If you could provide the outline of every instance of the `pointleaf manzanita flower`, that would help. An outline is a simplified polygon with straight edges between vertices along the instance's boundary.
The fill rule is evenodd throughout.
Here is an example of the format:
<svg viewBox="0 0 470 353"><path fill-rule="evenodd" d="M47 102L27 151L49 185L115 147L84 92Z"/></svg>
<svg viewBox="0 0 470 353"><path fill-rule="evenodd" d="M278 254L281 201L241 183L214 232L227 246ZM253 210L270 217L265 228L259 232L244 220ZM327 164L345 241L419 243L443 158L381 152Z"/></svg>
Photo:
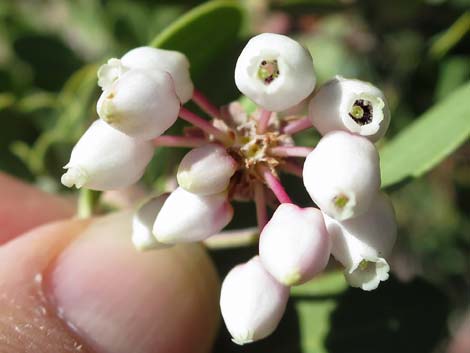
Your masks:
<svg viewBox="0 0 470 353"><path fill-rule="evenodd" d="M192 96L194 87L190 77L189 68L189 62L185 55L179 52L149 47L139 47L129 51L120 59L112 58L98 70L98 82L99 86L106 90L127 71L131 69L156 70L168 72L173 80L176 93L182 103L186 103Z"/></svg>
<svg viewBox="0 0 470 353"><path fill-rule="evenodd" d="M68 169L61 179L63 185L70 187L74 185L78 188L84 187L96 190L106 190L119 189L135 183L143 174L146 167L153 155L154 148L151 142L134 139L110 127L101 120L96 120L88 129L73 148L69 163L63 168Z"/></svg>
<svg viewBox="0 0 470 353"><path fill-rule="evenodd" d="M126 72L117 80L104 90L97 104L97 111L100 118L115 128L132 137L148 140L157 137L173 125L177 118L180 107L180 102L174 90L172 78L167 72L159 70L151 70L133 69Z"/></svg>
<svg viewBox="0 0 470 353"><path fill-rule="evenodd" d="M282 283L289 286L303 283L311 279L325 268L329 260L331 244L321 212L314 208L307 208L303 209L293 204L281 204L277 209L271 219L264 228L260 236L259 249L260 258L263 264L273 277Z"/></svg>
<svg viewBox="0 0 470 353"><path fill-rule="evenodd" d="M278 34L264 33L250 39L238 59L235 70L235 83L241 92L265 109L272 111L280 111L285 110L299 103L312 92L316 82L311 54L297 42L288 37Z"/></svg>
<svg viewBox="0 0 470 353"><path fill-rule="evenodd" d="M227 153L226 148L216 144L209 144L194 149L185 155L179 166L177 174L177 178L179 185L187 191L201 195L208 195L222 192L227 189L230 179L238 168L236 161Z"/></svg>
<svg viewBox="0 0 470 353"><path fill-rule="evenodd" d="M176 177L179 187L170 194L151 199L138 209L133 219L132 240L138 249L160 248L175 243L201 241L221 231L233 218L232 200L255 201L260 233L259 256L231 270L223 282L220 303L223 317L235 343L242 344L262 339L274 331L284 312L291 285L301 284L311 279L325 268L331 252L344 267L347 280L353 286L371 290L388 277L387 259L396 237L396 225L391 204L380 192L379 156L373 143L385 133L390 117L385 97L377 88L365 82L337 77L312 94L316 81L310 53L297 42L285 36L265 33L251 39L241 53L235 69L235 80L239 89L259 106L249 112L237 101L224 108L217 107L193 87L189 74L189 62L183 54L149 47L132 49L120 59L111 59L98 70L98 84L104 89L96 108L102 120L93 123L74 148L62 181L66 186L77 185L99 190L117 189L135 183L142 175L157 146L194 148L181 160ZM279 177L281 171L302 176L306 190L320 209L299 207L293 204ZM313 126L311 121L323 136L315 148L296 146L292 135ZM161 136L179 116L194 127L184 129L182 136ZM180 105L191 98L213 120L208 121ZM310 116L298 117L309 101ZM268 219L267 206L278 206L272 217ZM302 169L298 163L298 157L307 158Z"/></svg>
<svg viewBox="0 0 470 353"><path fill-rule="evenodd" d="M358 134L366 137L373 142L381 138L385 133L390 122L390 114L386 100L383 94L378 88L367 82L354 79L346 79L340 76L338 76L321 86L309 104L309 115L314 125L321 134L325 134L331 131L338 130L343 130Z"/></svg>
<svg viewBox="0 0 470 353"><path fill-rule="evenodd" d="M163 244L156 239L152 232L153 226L155 219L167 198L170 194L166 193L159 196L151 198L141 205L135 213L132 220L132 242L137 249L141 251L152 249L168 247L168 244Z"/></svg>
<svg viewBox="0 0 470 353"><path fill-rule="evenodd" d="M224 192L216 194L204 196L191 193L180 187L173 191L164 204L157 216L153 228L153 233L159 242L170 244L182 242L193 242L202 240L218 232L228 224L233 216L233 209L227 199L227 195Z"/></svg>
<svg viewBox="0 0 470 353"><path fill-rule="evenodd" d="M380 282L388 279L389 266L386 259L390 254L396 239L397 228L392 204L384 194L378 193L375 197L367 212L358 217L340 222L324 214L325 222L333 243L332 254L345 268L345 276L351 286L359 287L365 290L374 290Z"/></svg>
<svg viewBox="0 0 470 353"><path fill-rule="evenodd" d="M257 256L244 264L238 265L229 272L222 284L220 300L221 312L228 330L232 336L234 342L241 345L261 339L272 333L276 328L285 310L289 294L289 289L275 280L263 267L259 258Z"/></svg>
<svg viewBox="0 0 470 353"><path fill-rule="evenodd" d="M315 148L306 159L303 170L303 178L305 187L313 200L320 208L324 212L335 219L342 220L357 216L367 211L380 186L379 156L375 147L370 141L363 137L340 131L333 131L323 137Z"/></svg>

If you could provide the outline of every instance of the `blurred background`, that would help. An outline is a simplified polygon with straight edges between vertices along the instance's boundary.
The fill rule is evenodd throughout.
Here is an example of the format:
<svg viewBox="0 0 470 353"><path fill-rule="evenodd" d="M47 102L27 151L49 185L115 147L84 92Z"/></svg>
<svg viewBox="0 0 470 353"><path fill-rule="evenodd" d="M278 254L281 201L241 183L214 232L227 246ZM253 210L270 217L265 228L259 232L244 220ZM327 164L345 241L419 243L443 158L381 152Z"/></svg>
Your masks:
<svg viewBox="0 0 470 353"><path fill-rule="evenodd" d="M387 189L393 200L399 224L399 242L392 260L393 278L371 294L347 287L340 273L334 270L310 284L294 289L287 314L275 334L264 341L243 347L233 345L223 327L214 352L323 352L333 353L432 352L469 353L470 349L470 148L468 133L464 142L423 177L402 182ZM0 170L35 184L45 190L76 198L76 193L61 187L60 176L74 144L90 123L97 118L94 107L99 94L96 83L96 68L109 57L118 57L131 48L148 44L171 23L202 2L197 1L103 0L1 0L0 8ZM470 79L470 0L342 0L247 0L238 2L244 11L236 35L214 49L210 40L194 44L209 55L208 60L197 57L191 71L197 87L218 104L225 104L240 97L233 80L234 62L249 37L260 32L273 32L291 35L311 50L320 84L338 74L370 81L385 91L391 107L392 122L386 139L391 139L436 103L444 99ZM104 195L102 211L128 204L149 190L162 190L172 183L169 177L184 151L160 149L157 153L140 186L126 191ZM212 250L211 253L222 276L235 264L246 260L256 252L255 246ZM236 218L230 226L236 228L255 225L255 212L251 205L239 204ZM307 204L308 200L298 179L288 177L285 181L296 202ZM318 138L313 131L299 135L299 142L313 146ZM405 153L415 153L413 143ZM463 104L470 106L470 96ZM164 156L167 163L158 163Z"/></svg>

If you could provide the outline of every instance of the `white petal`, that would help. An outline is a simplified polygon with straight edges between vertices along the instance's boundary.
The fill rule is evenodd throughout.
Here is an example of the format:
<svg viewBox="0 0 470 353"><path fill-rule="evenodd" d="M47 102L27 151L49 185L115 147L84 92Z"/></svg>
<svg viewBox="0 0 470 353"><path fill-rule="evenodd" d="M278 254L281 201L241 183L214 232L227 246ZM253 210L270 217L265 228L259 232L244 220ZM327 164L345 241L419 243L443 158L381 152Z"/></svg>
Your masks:
<svg viewBox="0 0 470 353"><path fill-rule="evenodd" d="M179 166L177 174L177 178L179 185L187 191L201 195L207 195L219 193L226 190L229 184L230 180L237 168L237 164L233 158L229 155L224 147L214 144L209 144L194 149L185 155Z"/></svg>
<svg viewBox="0 0 470 353"><path fill-rule="evenodd" d="M370 141L363 137L340 131L334 131L324 136L306 159L303 170L303 178L304 184L313 201L319 206L322 211L339 220L343 220L357 216L367 211L372 200L379 190L380 184L379 155L375 147Z"/></svg>
<svg viewBox="0 0 470 353"><path fill-rule="evenodd" d="M377 258L372 260L368 260L364 259L362 263L358 266L353 268L345 269L345 277L348 283L353 287L361 288L366 291L370 291L377 288L381 281L386 281L389 277L389 272L390 268L386 260L382 258Z"/></svg>
<svg viewBox="0 0 470 353"><path fill-rule="evenodd" d="M311 54L297 42L288 37L278 34L264 33L251 38L239 56L235 70L235 81L239 90L249 98L265 109L272 111L283 111L299 103L313 91L316 81ZM269 82L259 76L266 64L274 73L273 79Z"/></svg>
<svg viewBox="0 0 470 353"><path fill-rule="evenodd" d="M307 208L303 209L293 204L281 204L277 209L270 220L262 231L259 244L259 250L260 258L268 272L280 282L289 286L303 283L310 280L326 267L330 255L331 241L326 229L322 214L317 208Z"/></svg>
<svg viewBox="0 0 470 353"><path fill-rule="evenodd" d="M322 135L334 130L342 130L358 134L366 137L373 142L381 138L387 130L390 122L390 114L387 102L382 92L378 88L367 82L353 79L348 79L338 76L323 85L314 96L309 105L309 114L313 124ZM359 109L361 113L362 119L354 119L353 108ZM359 108L354 106L359 104Z"/></svg>
<svg viewBox="0 0 470 353"><path fill-rule="evenodd" d="M64 168L68 170L62 177L62 182L66 187L71 187L75 184L77 188L84 187L96 190L111 190L126 187L138 181L144 172L153 155L154 148L151 142L136 140L110 127L101 120L96 120L88 129L73 148L69 162Z"/></svg>
<svg viewBox="0 0 470 353"><path fill-rule="evenodd" d="M269 335L275 330L283 315L287 302L289 294L289 289L276 281L263 267L257 255L245 264L239 265L232 269L225 278L222 284L220 300L221 312L228 330L232 336L234 342L241 345L262 339Z"/></svg>
<svg viewBox="0 0 470 353"><path fill-rule="evenodd" d="M175 93L172 80L168 73L163 71L134 69L126 72L109 88L102 93L97 105L98 115L111 126L132 137L142 139L152 139L160 135L173 125L177 118L180 107L180 103Z"/></svg>
<svg viewBox="0 0 470 353"><path fill-rule="evenodd" d="M138 47L125 54L121 59L122 63L128 68L153 69L162 70L168 72L171 76L174 82L176 92L182 104L192 98L194 88L190 77L189 68L189 62L186 56L180 52L160 49L149 47Z"/></svg>
<svg viewBox="0 0 470 353"><path fill-rule="evenodd" d="M397 227L393 207L387 197L380 192L373 201L368 211L360 216L340 222L324 214L325 222L333 243L332 252L333 256L345 267L346 276L352 286L360 287L366 290L375 289L380 281L386 280L388 276L389 267L385 259L390 255L396 240Z"/></svg>
<svg viewBox="0 0 470 353"><path fill-rule="evenodd" d="M171 244L181 242L194 242L203 240L223 229L230 221L233 215L233 209L228 201L225 193L221 193L212 195L202 196L191 193L180 187L173 191L163 206L155 221L153 229L153 233L160 242Z"/></svg>
<svg viewBox="0 0 470 353"><path fill-rule="evenodd" d="M132 241L137 250L142 251L152 249L169 247L167 246L169 245L158 242L152 233L153 224L164 203L170 194L166 193L159 196L151 198L141 205L135 213L132 220Z"/></svg>
<svg viewBox="0 0 470 353"><path fill-rule="evenodd" d="M108 62L100 67L97 74L98 78L98 84L104 91L110 88L116 80L118 80L127 70L122 64L120 60L115 58L110 58Z"/></svg>

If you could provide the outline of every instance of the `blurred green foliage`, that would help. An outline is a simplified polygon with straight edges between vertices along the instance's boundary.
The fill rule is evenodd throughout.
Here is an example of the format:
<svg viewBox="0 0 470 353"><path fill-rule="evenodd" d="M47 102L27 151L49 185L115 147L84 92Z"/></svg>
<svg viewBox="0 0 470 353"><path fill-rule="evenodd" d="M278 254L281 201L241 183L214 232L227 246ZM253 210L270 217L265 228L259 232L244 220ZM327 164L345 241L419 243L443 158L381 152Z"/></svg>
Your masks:
<svg viewBox="0 0 470 353"><path fill-rule="evenodd" d="M341 275L335 270L313 282L294 289L286 316L273 336L261 342L241 348L232 344L223 329L216 345L216 352L375 352L438 352L444 350L451 319L463 315L470 288L470 103L470 29L469 0L398 0L394 1L288 0L212 1L194 9L199 1L101 0L14 0L0 3L0 169L51 190L64 192L59 182L62 166L67 162L72 146L90 123L96 118L95 105L99 93L96 84L96 68L107 58L120 55L131 48L150 43L167 48L182 50L191 58L194 83L219 105L237 99L239 95L233 81L233 69L237 56L249 36L260 31L282 31L295 37L312 51L319 84L337 74L369 80L384 90L391 106L392 122L387 138L381 145L383 179L391 192L400 227L399 243L391 265L397 277L372 294L347 288ZM181 156L182 150L159 149L143 180L148 188L161 188ZM212 251L222 276L234 265L256 254L256 248ZM232 227L252 226L255 219L254 207L240 203ZM298 178L286 177L289 192L301 205L310 203ZM312 131L297 136L303 144L312 145L319 139ZM181 131L183 124L177 123L171 132Z"/></svg>

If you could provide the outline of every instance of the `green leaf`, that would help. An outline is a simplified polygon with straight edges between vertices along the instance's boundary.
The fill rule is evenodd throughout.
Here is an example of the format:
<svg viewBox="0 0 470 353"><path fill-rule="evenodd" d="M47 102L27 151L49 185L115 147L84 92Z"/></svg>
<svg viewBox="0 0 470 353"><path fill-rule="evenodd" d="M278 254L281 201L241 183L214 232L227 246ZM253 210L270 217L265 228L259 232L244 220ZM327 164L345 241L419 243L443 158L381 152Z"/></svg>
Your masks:
<svg viewBox="0 0 470 353"><path fill-rule="evenodd" d="M470 11L467 11L460 16L451 27L437 37L432 45L430 49L430 55L434 58L439 59L447 53L457 44L461 41L470 30Z"/></svg>
<svg viewBox="0 0 470 353"><path fill-rule="evenodd" d="M300 345L303 352L316 352L314 353L326 352L324 345L324 341L330 330L330 316L337 306L337 296L347 289L347 284L341 271L334 271L323 275L303 285L296 287L292 287L291 293L298 316L300 333Z"/></svg>
<svg viewBox="0 0 470 353"><path fill-rule="evenodd" d="M180 18L153 39L151 46L167 49L181 51L187 56L191 64L191 73L196 77L202 73L217 56L236 42L242 22L242 10L237 1L221 0L206 3L193 9Z"/></svg>
<svg viewBox="0 0 470 353"><path fill-rule="evenodd" d="M470 95L470 82L458 89L434 106L388 143L380 150L382 178L382 186L386 187L410 177L419 177L431 169L450 154L470 136L470 106L468 102Z"/></svg>

